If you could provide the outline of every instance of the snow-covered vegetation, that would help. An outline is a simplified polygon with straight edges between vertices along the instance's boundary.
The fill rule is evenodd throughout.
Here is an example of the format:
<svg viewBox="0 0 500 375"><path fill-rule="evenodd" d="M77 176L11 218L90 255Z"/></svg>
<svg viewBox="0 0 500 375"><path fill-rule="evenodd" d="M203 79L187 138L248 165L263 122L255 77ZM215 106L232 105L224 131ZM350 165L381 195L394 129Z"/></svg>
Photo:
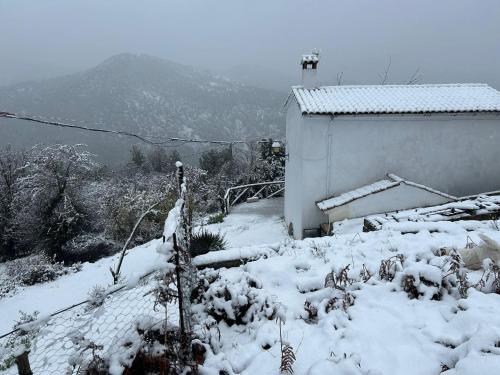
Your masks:
<svg viewBox="0 0 500 375"><path fill-rule="evenodd" d="M129 160L119 170L112 170L95 162L93 156L81 145L54 145L50 146L38 146L30 150L20 151L8 147L0 151L0 262L8 262L2 265L0 297L14 293L18 287L49 281L61 275L78 270L81 262L94 262L103 257L114 254L123 247L138 220L151 206L156 205L146 216L131 239L129 247L137 246L158 237L162 230L164 218L175 202L176 194L175 162L180 158L176 151L168 152L161 148L143 149L137 146L132 147ZM186 167L186 174L190 182L191 192L189 206L196 220L210 216L220 222L224 203L223 196L226 189L235 184L282 178L284 161L271 155L270 142L261 144L258 149L249 149L247 154L233 155L227 147L203 152L200 157L200 167Z"/></svg>
<svg viewBox="0 0 500 375"><path fill-rule="evenodd" d="M279 374L283 345L292 347L295 358L292 367L296 374L487 374L496 374L500 365L500 320L496 312L500 307L498 265L487 261L480 271L471 271L463 267L454 249L462 249L471 241L482 243L477 231L468 232L456 224L454 233L430 233L426 231L403 235L397 232L347 233L324 238L299 241L286 240L272 246L274 250L263 257L236 268L201 271L194 313L199 337L207 346L207 354L202 373L217 374L221 371L230 374ZM495 241L500 241L500 232L492 228L482 232Z"/></svg>
<svg viewBox="0 0 500 375"><path fill-rule="evenodd" d="M500 322L497 312L500 307L500 269L494 261L488 260L476 271L465 268L461 258L462 249L474 250L486 240L491 248L500 242L500 232L492 222L458 222L443 224L442 231L430 233L424 229L415 234L404 234L391 230L362 233L359 220L346 221L336 226L334 236L297 241L289 239L280 216L282 199L240 204L220 223L208 224L196 229L223 235L227 241L225 250L194 257L194 263L212 266L198 271L196 286L191 297L194 352L200 374L274 374L278 373L313 374L337 373L348 374L495 374L500 365ZM106 269L118 259L114 256L90 264L85 262L81 271L38 286L26 287L16 295L0 300L0 307L14 323L16 307L31 312L39 307L33 295L47 299L48 307L41 311L42 315L80 300L88 295L78 295L84 284L91 299L88 307L83 307L79 321L82 329L92 321L87 335L75 335L73 327L66 328L74 349L67 349L66 344L57 346L58 361L51 364L52 368L60 368L91 359L95 366L115 374L121 374L126 367L139 368L163 358L173 362L178 340L176 324L166 329L154 324L162 315L152 297L159 298L163 295L148 292L155 283L133 283L129 292L107 297L106 285L112 280ZM154 241L148 245L131 250L125 262L124 276L130 280L153 269L165 268L165 257L155 251L160 241ZM66 334L59 329L45 338L41 336L31 356L39 362L41 348L50 348L52 338ZM120 316L120 339L108 330L99 330L113 317ZM229 268L217 268L220 260L247 258L247 262ZM141 318L128 311L130 301L138 302L141 307ZM173 346L165 351L165 337ZM152 311L144 314L145 301Z"/></svg>

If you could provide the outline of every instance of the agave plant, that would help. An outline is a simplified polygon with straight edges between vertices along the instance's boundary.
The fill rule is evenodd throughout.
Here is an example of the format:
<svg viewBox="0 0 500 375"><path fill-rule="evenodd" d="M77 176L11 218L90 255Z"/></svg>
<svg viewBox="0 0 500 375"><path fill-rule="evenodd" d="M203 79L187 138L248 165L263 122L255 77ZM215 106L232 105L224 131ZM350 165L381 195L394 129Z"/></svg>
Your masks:
<svg viewBox="0 0 500 375"><path fill-rule="evenodd" d="M225 248L227 244L223 234L219 233L214 233L204 230L203 230L198 233L193 235L191 242L190 250L193 257L200 255L205 254L211 251L216 251L221 250Z"/></svg>

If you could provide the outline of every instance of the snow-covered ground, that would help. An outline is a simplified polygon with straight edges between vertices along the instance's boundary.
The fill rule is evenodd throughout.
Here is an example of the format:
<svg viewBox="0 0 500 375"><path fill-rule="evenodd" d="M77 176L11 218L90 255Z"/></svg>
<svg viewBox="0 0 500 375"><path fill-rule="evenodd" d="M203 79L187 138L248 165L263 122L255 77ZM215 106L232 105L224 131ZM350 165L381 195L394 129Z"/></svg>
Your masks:
<svg viewBox="0 0 500 375"><path fill-rule="evenodd" d="M293 347L296 357L294 374L441 374L499 374L500 365L500 295L481 292L473 288L469 289L467 298L461 298L457 291L426 284L430 281L440 285L448 270L448 256L437 256L433 253L443 247L464 248L468 236L479 244L478 233L457 230L454 234L423 232L403 235L394 232L350 233L327 238L283 242L275 256L258 260L237 268L219 270L220 283L207 290L207 301L212 298L215 312L231 314L245 297L240 296L242 273L262 286L253 291L261 297L253 300L272 299L286 320L283 329L284 340ZM203 374L217 374L211 369L223 367L231 374L277 374L280 364L279 328L277 322L262 317L244 326L218 323L221 340L215 339L215 353L208 359ZM344 288L354 299L352 305L343 310L341 298L345 293L325 285L325 278L332 270L337 274L347 265L353 284ZM384 280L378 275L381 261L397 254L404 254L404 260L392 281ZM417 299L411 299L401 285L404 275L413 275L417 289L422 295ZM483 272L477 271L468 274L470 285L477 282ZM201 325L208 316L204 307L198 305L197 310ZM306 300L317 310L317 317L311 317L305 309ZM367 282L363 282L360 275L364 268L372 275ZM499 241L500 233L492 229L486 234ZM221 300L217 295L231 295L230 301ZM329 310L328 303L336 298L336 307ZM225 284L229 290L229 294L220 291Z"/></svg>
<svg viewBox="0 0 500 375"><path fill-rule="evenodd" d="M270 199L264 199L251 203L242 203L231 208L230 215L224 218L224 222L218 224L206 225L205 228L212 232L219 232L224 234L228 244L227 248L232 248L255 245L269 244L281 241L288 237L283 219L283 198L272 198Z"/></svg>
<svg viewBox="0 0 500 375"><path fill-rule="evenodd" d="M296 357L293 367L295 374L446 374L498 374L500 366L500 295L487 292L492 279L482 288L469 287L466 299L460 295L455 274L449 275L450 256L438 252L443 247L461 249L470 241L480 243L479 233L483 233L500 243L500 232L487 222L447 223L442 225L443 232L431 233L425 229L415 234L403 234L389 230L361 233L361 220L345 221L335 225L335 236L297 241L288 238L282 219L282 199L237 205L223 223L205 226L208 230L225 234L228 245L224 257L245 253L264 254L261 258L235 268L201 271L199 276L208 280L203 294L205 304L194 304L196 330L213 345L199 374L218 374L222 368L229 374L279 374L280 350L278 316L283 320L283 341L291 346ZM117 255L92 264L85 264L81 272L61 277L56 281L22 289L15 295L0 300L0 332L8 331L18 315L17 310L50 312L86 298L89 290L96 284L107 285L112 282L108 267L116 265ZM156 253L157 240L132 250L125 259L123 271L128 278L158 267L163 258ZM382 277L379 272L382 261L390 259L391 277ZM473 286L480 280L483 270L467 272L469 285ZM347 265L348 281L336 278ZM248 302L250 306L239 312L245 316L231 315ZM412 276L414 286L410 288L403 282Z"/></svg>
<svg viewBox="0 0 500 375"><path fill-rule="evenodd" d="M96 285L106 287L113 283L110 267L114 269L118 262L119 254L102 259L94 263L84 263L81 271L63 276L53 281L20 289L17 293L12 296L0 299L0 334L9 332L15 322L19 317L19 311L30 313L38 311L42 314L47 314L87 299L89 291ZM129 250L122 265L122 274L127 280L144 274L160 266L163 258L155 251L159 240L155 240L143 245Z"/></svg>

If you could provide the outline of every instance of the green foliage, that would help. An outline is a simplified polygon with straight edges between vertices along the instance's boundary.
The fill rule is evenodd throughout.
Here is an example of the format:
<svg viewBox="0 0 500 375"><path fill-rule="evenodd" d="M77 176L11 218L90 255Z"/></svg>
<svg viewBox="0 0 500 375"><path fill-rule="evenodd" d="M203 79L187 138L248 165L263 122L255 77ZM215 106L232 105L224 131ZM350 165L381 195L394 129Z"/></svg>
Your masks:
<svg viewBox="0 0 500 375"><path fill-rule="evenodd" d="M106 219L106 234L118 243L124 243L132 231L138 219L147 208L162 198L147 190L141 191L134 191L134 189L126 188L116 191L106 198L105 204L106 210L105 215ZM142 222L131 245L146 242L155 238L161 234L161 230L169 210L173 207L175 200L175 196L169 192L169 199L166 199L151 212Z"/></svg>
<svg viewBox="0 0 500 375"><path fill-rule="evenodd" d="M155 172L162 173L170 173L175 172L176 168L175 165L176 161L182 160L178 150L174 150L169 153L166 152L164 148L156 147L150 150L147 155L147 161L150 169Z"/></svg>
<svg viewBox="0 0 500 375"><path fill-rule="evenodd" d="M190 250L193 257L207 253L213 251L223 250L227 244L224 235L220 233L213 233L203 230L200 233L194 234L191 241L191 245Z"/></svg>
<svg viewBox="0 0 500 375"><path fill-rule="evenodd" d="M203 152L199 160L199 164L200 168L208 172L208 174L212 176L218 174L226 163L231 162L233 158L232 152L230 148L225 148L219 150L213 149Z"/></svg>
<svg viewBox="0 0 500 375"><path fill-rule="evenodd" d="M145 158L144 154L141 149L137 145L133 145L130 151L131 155L131 161L135 166L140 167L145 163Z"/></svg>
<svg viewBox="0 0 500 375"><path fill-rule="evenodd" d="M220 213L213 215L209 217L207 223L209 224L213 224L222 223L224 220L224 216L225 216L223 212L220 212Z"/></svg>

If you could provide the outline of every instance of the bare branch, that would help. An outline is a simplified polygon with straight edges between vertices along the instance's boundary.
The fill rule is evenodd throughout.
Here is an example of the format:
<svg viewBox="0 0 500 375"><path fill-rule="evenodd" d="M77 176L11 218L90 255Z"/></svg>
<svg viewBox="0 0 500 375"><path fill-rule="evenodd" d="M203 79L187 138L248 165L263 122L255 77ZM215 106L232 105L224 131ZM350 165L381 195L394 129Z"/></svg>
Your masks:
<svg viewBox="0 0 500 375"><path fill-rule="evenodd" d="M409 85L414 85L420 83L421 79L422 79L422 75L420 72L420 68L417 68L406 84Z"/></svg>
<svg viewBox="0 0 500 375"><path fill-rule="evenodd" d="M337 85L340 86L342 85L343 73L343 71L339 73L337 73Z"/></svg>
<svg viewBox="0 0 500 375"><path fill-rule="evenodd" d="M389 55L389 60L387 65L383 73L379 74L380 81L379 84L381 85L385 85L388 79L388 76L389 74L392 61L391 55L390 57Z"/></svg>

